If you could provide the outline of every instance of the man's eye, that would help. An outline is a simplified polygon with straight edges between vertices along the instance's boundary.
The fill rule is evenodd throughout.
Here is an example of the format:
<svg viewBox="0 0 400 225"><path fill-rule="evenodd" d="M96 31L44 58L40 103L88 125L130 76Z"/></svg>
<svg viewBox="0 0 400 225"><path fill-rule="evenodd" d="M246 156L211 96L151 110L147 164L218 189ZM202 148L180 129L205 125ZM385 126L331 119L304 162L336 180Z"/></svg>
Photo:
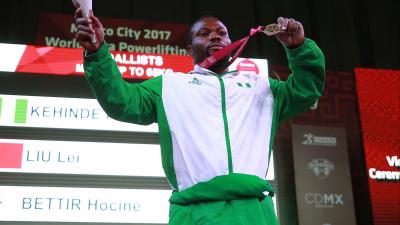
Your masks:
<svg viewBox="0 0 400 225"><path fill-rule="evenodd" d="M228 33L226 31L222 31L218 33L220 36L224 36Z"/></svg>
<svg viewBox="0 0 400 225"><path fill-rule="evenodd" d="M198 35L201 36L205 36L209 35L209 32L199 32Z"/></svg>

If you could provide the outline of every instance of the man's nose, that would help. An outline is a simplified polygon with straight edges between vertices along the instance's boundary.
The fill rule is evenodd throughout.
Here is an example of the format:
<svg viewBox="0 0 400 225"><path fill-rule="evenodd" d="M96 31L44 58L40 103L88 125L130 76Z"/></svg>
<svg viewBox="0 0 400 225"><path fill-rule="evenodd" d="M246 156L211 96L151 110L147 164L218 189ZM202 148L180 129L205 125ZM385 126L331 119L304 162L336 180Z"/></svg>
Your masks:
<svg viewBox="0 0 400 225"><path fill-rule="evenodd" d="M209 36L209 38L210 40L221 39L221 36L216 32L212 32Z"/></svg>

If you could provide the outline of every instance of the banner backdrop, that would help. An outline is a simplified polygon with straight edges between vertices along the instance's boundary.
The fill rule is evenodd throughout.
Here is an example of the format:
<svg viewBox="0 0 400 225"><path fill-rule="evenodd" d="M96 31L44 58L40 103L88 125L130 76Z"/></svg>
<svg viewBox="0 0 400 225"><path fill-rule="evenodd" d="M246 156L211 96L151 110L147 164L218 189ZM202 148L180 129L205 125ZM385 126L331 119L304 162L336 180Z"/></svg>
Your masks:
<svg viewBox="0 0 400 225"><path fill-rule="evenodd" d="M152 54L162 54L187 55L186 46L186 36L189 26L185 24L162 23L156 22L107 18L99 18L104 27L105 37L106 41L110 44L111 50L134 52ZM74 22L73 15L65 14L54 14L44 13L39 16L36 44L44 46L58 47L77 48L81 47L75 38L77 28Z"/></svg>
<svg viewBox="0 0 400 225"><path fill-rule="evenodd" d="M357 68L355 72L357 84L357 90L364 147L371 198L372 211L375 225L394 225L400 224L400 70L389 70L365 69Z"/></svg>
<svg viewBox="0 0 400 225"><path fill-rule="evenodd" d="M356 225L356 223L350 174L345 130L343 128L319 127L292 125L292 134L294 162L296 191L299 225Z"/></svg>

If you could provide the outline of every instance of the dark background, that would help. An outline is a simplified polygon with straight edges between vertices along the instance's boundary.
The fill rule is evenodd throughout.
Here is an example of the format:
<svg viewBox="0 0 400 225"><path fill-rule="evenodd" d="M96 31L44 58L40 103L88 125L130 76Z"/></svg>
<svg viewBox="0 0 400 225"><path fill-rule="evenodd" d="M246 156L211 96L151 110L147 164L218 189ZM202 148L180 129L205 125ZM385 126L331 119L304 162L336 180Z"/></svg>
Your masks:
<svg viewBox="0 0 400 225"><path fill-rule="evenodd" d="M291 142L291 124L303 124L323 126L346 127L351 174L357 224L362 225L373 225L365 165L353 68L358 67L393 69L400 69L400 0L300 0L296 1L282 0L252 0L238 1L196 0L144 1L122 0L93 0L95 16L102 17L190 24L201 15L214 15L221 19L227 26L233 41L247 35L250 27L273 23L278 16L291 17L302 22L307 36L316 41L325 54L328 73L326 89L319 103L318 109L307 113L287 123L281 125L274 144L281 225L298 225L294 180L293 157ZM43 12L74 14L74 9L70 0L0 0L0 43L35 44L38 15ZM0 77L0 94L76 97L93 97L83 77L33 76L29 74L18 74L1 72ZM241 57L264 58L269 59L271 76L278 76L284 79L289 73L283 49L276 40L259 35L251 39L243 52ZM0 128L0 136L7 138L36 138L27 130L13 130ZM49 132L49 139L63 140L63 135L58 136L53 132ZM69 134L78 139L83 133ZM10 184L17 181L11 179ZM84 140L98 140L88 138Z"/></svg>

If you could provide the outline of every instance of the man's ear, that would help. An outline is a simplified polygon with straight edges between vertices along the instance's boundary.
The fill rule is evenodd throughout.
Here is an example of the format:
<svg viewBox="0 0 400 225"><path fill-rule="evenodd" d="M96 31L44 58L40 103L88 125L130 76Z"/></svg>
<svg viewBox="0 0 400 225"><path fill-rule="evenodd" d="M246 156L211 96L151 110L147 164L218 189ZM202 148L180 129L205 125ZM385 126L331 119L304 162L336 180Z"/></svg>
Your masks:
<svg viewBox="0 0 400 225"><path fill-rule="evenodd" d="M191 45L187 45L186 47L187 51L190 56L193 56L193 50Z"/></svg>

